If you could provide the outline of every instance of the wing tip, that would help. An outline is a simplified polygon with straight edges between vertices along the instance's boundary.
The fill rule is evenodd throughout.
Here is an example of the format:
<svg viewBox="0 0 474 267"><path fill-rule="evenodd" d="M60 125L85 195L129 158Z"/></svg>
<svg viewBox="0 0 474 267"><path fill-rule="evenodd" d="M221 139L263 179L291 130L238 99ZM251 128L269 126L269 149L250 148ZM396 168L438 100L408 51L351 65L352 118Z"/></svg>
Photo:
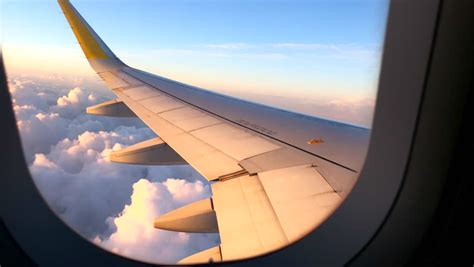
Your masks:
<svg viewBox="0 0 474 267"><path fill-rule="evenodd" d="M88 60L101 59L117 59L115 55L112 52L88 24L86 21L74 7L69 0L56 0L61 8L77 39L85 55Z"/></svg>

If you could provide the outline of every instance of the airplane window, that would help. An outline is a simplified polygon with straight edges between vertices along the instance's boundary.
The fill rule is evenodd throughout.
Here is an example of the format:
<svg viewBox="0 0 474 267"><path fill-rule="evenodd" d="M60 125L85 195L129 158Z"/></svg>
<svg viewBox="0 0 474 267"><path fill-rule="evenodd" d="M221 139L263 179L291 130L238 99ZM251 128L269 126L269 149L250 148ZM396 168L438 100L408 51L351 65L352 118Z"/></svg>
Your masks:
<svg viewBox="0 0 474 267"><path fill-rule="evenodd" d="M297 241L322 223L339 205L351 190L362 167L370 135L388 6L388 1L160 1L88 2L59 0L55 1L6 1L2 11L3 49L9 87L25 155L33 180L51 209L68 225L83 237L100 247L123 256L150 263L192 263L241 259L265 254Z"/></svg>

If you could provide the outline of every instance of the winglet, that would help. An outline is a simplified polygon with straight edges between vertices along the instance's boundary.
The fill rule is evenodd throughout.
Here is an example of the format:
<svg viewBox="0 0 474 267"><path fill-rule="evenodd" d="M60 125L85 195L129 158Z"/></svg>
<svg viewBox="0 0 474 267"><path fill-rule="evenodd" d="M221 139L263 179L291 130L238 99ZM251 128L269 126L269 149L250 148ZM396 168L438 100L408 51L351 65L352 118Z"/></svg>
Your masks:
<svg viewBox="0 0 474 267"><path fill-rule="evenodd" d="M121 63L120 61L100 38L88 24L84 19L68 0L57 0L76 37L85 55L88 60L103 59L113 59L118 61Z"/></svg>

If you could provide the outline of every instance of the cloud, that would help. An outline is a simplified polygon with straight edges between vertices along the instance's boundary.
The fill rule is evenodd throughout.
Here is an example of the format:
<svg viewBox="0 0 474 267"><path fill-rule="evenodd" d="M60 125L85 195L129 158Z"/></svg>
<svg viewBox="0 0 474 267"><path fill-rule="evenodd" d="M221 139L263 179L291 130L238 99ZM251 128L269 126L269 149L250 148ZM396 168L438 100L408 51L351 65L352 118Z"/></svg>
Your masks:
<svg viewBox="0 0 474 267"><path fill-rule="evenodd" d="M109 162L106 157L110 151L149 138L149 133L144 129L138 129L134 127L122 127L121 131L127 135L121 135L116 132L85 132L74 139L65 138L52 147L48 154L39 153L35 154L33 162L30 166L30 170L38 187L53 210L59 214L62 219L83 235L89 238L106 233L107 229L106 220L109 216L120 212L124 204L128 202L131 191L131 186L134 182L148 174L148 167L131 165L117 164Z"/></svg>
<svg viewBox="0 0 474 267"><path fill-rule="evenodd" d="M272 95L252 92L254 93L235 91L228 91L227 94L240 98L284 109L317 117L348 123L370 128L372 123L373 115L375 107L375 97L354 97L327 95L320 95L316 94L296 96L284 95Z"/></svg>
<svg viewBox="0 0 474 267"><path fill-rule="evenodd" d="M344 44L345 43L339 44L313 43L275 43L270 45L272 47L278 49L284 49L290 52L298 51L306 54L310 54L316 51L330 58L342 60L371 61L369 62L376 60L380 58L380 49L374 45Z"/></svg>
<svg viewBox="0 0 474 267"><path fill-rule="evenodd" d="M80 105L84 103L87 103L96 101L96 98L93 93L89 94L85 93L80 87L76 87L72 89L71 89L67 95L59 97L57 100L57 105L59 106L76 105L74 106Z"/></svg>
<svg viewBox="0 0 474 267"><path fill-rule="evenodd" d="M71 118L76 117L78 114L85 113L84 109L89 106L99 103L98 98L94 94L90 92L86 92L79 87L75 87L69 91L66 95L60 96L56 101L56 106L54 106L50 109L62 114L64 117Z"/></svg>
<svg viewBox="0 0 474 267"><path fill-rule="evenodd" d="M194 235L171 232L163 232L152 227L153 219L159 215L193 201L209 196L209 188L204 185L200 176L195 173L186 179L197 178L190 182L183 179L167 179L162 182L164 176L194 172L189 166L167 167L155 167L110 163L106 156L112 151L148 138L148 130L131 127L119 127L115 132L85 132L72 140L66 138L55 145L48 154L36 154L30 170L38 187L54 211L67 223L87 238L96 242L101 239L100 244L120 254L142 260L157 262L174 262L188 255L217 244L218 237L214 235ZM124 238L128 240L135 235L132 249L130 242L122 242ZM143 185L149 183L148 195L143 190ZM155 175L164 169L168 170L161 175ZM136 213L137 209L142 212L139 217Z"/></svg>
<svg viewBox="0 0 474 267"><path fill-rule="evenodd" d="M131 119L109 118L88 115L84 113L86 107L109 99L108 94L99 92L86 82L77 80L83 87L77 86L68 90L65 84L75 83L71 81L57 81L50 77L43 79L24 78L15 76L9 76L9 85L14 101L14 109L17 120L17 124L20 130L24 151L28 162L31 163L36 153L47 153L51 147L63 139L68 138L72 139L86 131L114 130L118 125L141 127L145 126L139 121Z"/></svg>
<svg viewBox="0 0 474 267"><path fill-rule="evenodd" d="M157 233L157 240L145 240L146 235L141 234L142 228L123 227L119 222L125 222L130 218L129 211L134 209L139 202L133 201L141 196L140 185L149 180L150 187L159 187L160 195L153 199L159 199L159 203L150 203L150 215L144 214L142 225L153 223L145 219L180 206L192 201L209 195L209 188L203 185L204 178L189 166L145 166L110 163L107 156L110 152L154 137L156 135L137 119L130 119L99 117L85 114L85 107L110 99L111 94L94 83L81 79L69 80L54 76L28 77L21 75L10 75L9 83L14 102L14 108L25 154L34 181L48 204L58 216L80 234L90 240L101 240L107 244L115 242L110 236L124 236L129 230L138 233L138 239L144 239L142 248L138 244L132 252L117 243L116 246L124 251L129 251L127 255L139 260L152 260L156 262L174 262L180 258L216 244L218 236L214 235L193 235L171 232L160 233L160 230L152 229ZM167 179L171 177L179 177L184 179ZM151 243L155 246L152 254ZM156 256L146 256L146 252ZM133 193L138 185L138 192ZM171 241L171 247L166 243Z"/></svg>
<svg viewBox="0 0 474 267"><path fill-rule="evenodd" d="M339 45L331 44L310 43L309 43L277 43L269 45L275 48L280 48L299 49L327 49L334 50L339 49Z"/></svg>
<svg viewBox="0 0 474 267"><path fill-rule="evenodd" d="M153 57L161 57L165 56L170 57L198 57L203 58L207 57L216 58L230 58L253 59L280 60L287 59L291 57L283 53L275 52L255 51L247 50L244 52L239 50L245 47L238 48L236 45L234 49L230 46L226 48L227 45L223 44L224 45L204 45L203 48L205 49L157 49L150 53Z"/></svg>
<svg viewBox="0 0 474 267"><path fill-rule="evenodd" d="M235 42L233 43L225 43L194 45L179 49L157 49L152 52L157 56L184 56L230 58L255 59L262 60L304 59L316 56L322 56L331 59L350 61L356 61L371 62L380 58L380 49L374 45L369 44L365 45L346 43L330 44L332 43L274 43L252 44L241 42Z"/></svg>
<svg viewBox="0 0 474 267"><path fill-rule="evenodd" d="M248 48L252 47L252 46L246 43L239 42L241 43L231 43L213 44L209 44L203 45L203 47L213 49L233 49L231 50L240 49Z"/></svg>
<svg viewBox="0 0 474 267"><path fill-rule="evenodd" d="M242 53L238 55L240 57L246 59L252 59L271 60L284 60L292 58L290 57L292 56L283 53L279 53L273 52L274 53L268 52L269 53L263 52L259 53Z"/></svg>
<svg viewBox="0 0 474 267"><path fill-rule="evenodd" d="M218 234L200 234L178 233L155 229L153 226L154 219L165 212L178 207L182 204L202 199L210 194L208 186L204 186L201 181L190 182L180 179L168 179L163 182L151 182L145 179L141 179L133 185L133 191L130 205L126 205L120 214L116 217L110 217L108 220L110 227L114 231L108 238L104 239L97 237L93 241L99 245L121 255L138 258L150 262L160 262L173 263L186 256L208 248L217 245L218 241ZM196 244L192 247L188 246L191 243Z"/></svg>

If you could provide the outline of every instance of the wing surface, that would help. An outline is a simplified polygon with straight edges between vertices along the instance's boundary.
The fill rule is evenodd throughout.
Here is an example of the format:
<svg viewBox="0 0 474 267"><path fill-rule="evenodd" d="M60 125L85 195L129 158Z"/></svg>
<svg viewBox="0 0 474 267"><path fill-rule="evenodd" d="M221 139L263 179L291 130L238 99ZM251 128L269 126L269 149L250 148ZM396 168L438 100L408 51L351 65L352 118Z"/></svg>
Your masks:
<svg viewBox="0 0 474 267"><path fill-rule="evenodd" d="M117 95L115 99L87 109L92 114L115 116L136 116L157 134L160 138L141 143L129 149L116 161L138 164L175 164L188 163L211 183L212 196L209 200L195 202L157 218L154 224L156 228L187 232L219 232L222 244L186 258L182 262L189 263L241 259L263 254L278 249L299 239L323 222L335 209L352 187L362 166L368 142L369 131L364 128L290 112L227 96L178 82L129 67L116 57L71 4L65 0L58 0L60 5L91 66L106 84Z"/></svg>

